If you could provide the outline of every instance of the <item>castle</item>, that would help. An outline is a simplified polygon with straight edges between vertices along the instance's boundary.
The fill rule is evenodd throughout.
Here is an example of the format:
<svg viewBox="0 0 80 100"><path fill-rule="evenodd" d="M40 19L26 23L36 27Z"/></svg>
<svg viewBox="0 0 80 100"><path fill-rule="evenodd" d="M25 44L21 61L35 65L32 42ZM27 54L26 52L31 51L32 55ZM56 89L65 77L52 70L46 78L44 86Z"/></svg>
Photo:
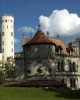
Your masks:
<svg viewBox="0 0 80 100"><path fill-rule="evenodd" d="M80 45L78 41L70 43L67 45L59 38L61 37L57 37L55 38L49 37L49 33L48 32L46 36L39 27L38 29L34 36L35 37L29 38L24 37L23 42L23 49L21 52L17 53L16 52L14 56L14 17L11 15L5 15L0 18L0 41L0 60L4 59L4 60L8 59L6 58L12 56L15 60L16 69L17 73L16 74L17 78L15 78L19 81L20 80L51 80L55 79L59 80L63 83L64 83L69 87L72 89L79 89L80 87Z"/></svg>
<svg viewBox="0 0 80 100"><path fill-rule="evenodd" d="M26 80L51 80L55 79L59 80L63 83L64 83L69 87L72 89L79 89L80 87L80 55L80 49L79 42L77 41L70 43L67 46L60 38L60 37L53 38L49 37L49 33L48 32L47 36L44 34L40 28L39 27L33 38L24 38L23 41L23 51L14 55L16 56L15 59L16 63L18 72L20 77L19 76L19 80L20 78L24 77L25 81ZM23 66L25 67L22 67ZM24 76L23 75L24 73Z"/></svg>

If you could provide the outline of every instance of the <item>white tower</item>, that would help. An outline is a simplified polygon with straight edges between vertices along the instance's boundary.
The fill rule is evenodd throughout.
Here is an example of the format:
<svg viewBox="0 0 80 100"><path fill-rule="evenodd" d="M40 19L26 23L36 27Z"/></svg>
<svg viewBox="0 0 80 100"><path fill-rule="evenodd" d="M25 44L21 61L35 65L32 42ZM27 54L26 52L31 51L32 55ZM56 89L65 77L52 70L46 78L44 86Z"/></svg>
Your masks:
<svg viewBox="0 0 80 100"><path fill-rule="evenodd" d="M1 19L1 44L2 56L4 60L6 60L8 56L9 57L13 57L14 59L14 17L11 15L5 14L7 15L2 16Z"/></svg>

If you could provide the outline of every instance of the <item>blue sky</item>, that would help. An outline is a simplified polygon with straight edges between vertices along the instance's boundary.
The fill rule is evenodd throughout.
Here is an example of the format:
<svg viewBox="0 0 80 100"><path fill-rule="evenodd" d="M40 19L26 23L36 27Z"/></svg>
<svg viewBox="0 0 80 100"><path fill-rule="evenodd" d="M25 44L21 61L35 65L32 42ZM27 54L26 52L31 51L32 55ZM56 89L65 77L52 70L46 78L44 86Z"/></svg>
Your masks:
<svg viewBox="0 0 80 100"><path fill-rule="evenodd" d="M52 12L53 12L53 15L55 15L53 11L57 10L59 10L57 11L56 11L58 15L59 14L60 14L62 13L58 12L59 11L63 11L62 12L63 15L65 11L66 12L68 11L70 15L72 13L77 14L79 20L80 16L80 0L5 0L5 13L10 14L12 14L14 16L15 20L14 27L14 31L15 39L19 40L20 42L17 41L15 44L15 52L21 51L20 50L21 46L22 36L23 31L21 31L21 28L25 27L29 28L29 27L36 31L37 29L36 25L37 26L40 22L41 23L43 31L47 31L43 29L44 27L45 26L47 29L47 25L46 27L44 24L45 23L48 21L45 22L44 20L47 18L49 19L52 17L48 17L51 16ZM76 35L79 36L80 36L79 33L79 31L77 27L78 32L77 30L78 34L76 32L73 34L69 36L65 36L66 33L62 31L64 33L61 35L63 40L65 40L65 42L68 41L74 40ZM0 15L2 16L4 13L4 0L0 0ZM31 32L26 31L25 33L26 37L29 37L29 33ZM44 23L42 23L42 19L43 19ZM78 28L80 24L78 22ZM39 17L42 15L44 17ZM70 32L74 31L72 30L70 31L68 32ZM64 11L62 10L67 9ZM56 26L52 27L55 28L55 27ZM59 20L59 15L58 18ZM50 19L52 20L54 19ZM62 18L61 20L63 20ZM52 25L54 25L53 23ZM56 34L58 34L57 32Z"/></svg>

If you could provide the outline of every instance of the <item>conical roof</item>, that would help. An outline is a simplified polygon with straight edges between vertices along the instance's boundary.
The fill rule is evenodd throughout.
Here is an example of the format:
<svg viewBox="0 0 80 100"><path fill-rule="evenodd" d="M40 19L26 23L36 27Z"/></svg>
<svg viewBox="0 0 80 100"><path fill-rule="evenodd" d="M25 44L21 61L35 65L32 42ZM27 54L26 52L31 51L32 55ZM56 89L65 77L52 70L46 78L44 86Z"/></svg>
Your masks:
<svg viewBox="0 0 80 100"><path fill-rule="evenodd" d="M42 29L38 29L34 36L26 45L31 44L54 44L55 46L55 43L54 43L49 39L48 38L41 30Z"/></svg>

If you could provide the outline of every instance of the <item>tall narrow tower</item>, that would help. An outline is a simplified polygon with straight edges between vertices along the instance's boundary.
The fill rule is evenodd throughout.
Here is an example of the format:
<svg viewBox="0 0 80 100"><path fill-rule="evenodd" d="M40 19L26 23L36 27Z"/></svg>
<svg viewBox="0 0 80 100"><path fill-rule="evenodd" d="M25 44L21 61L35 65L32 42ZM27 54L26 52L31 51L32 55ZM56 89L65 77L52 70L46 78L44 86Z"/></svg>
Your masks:
<svg viewBox="0 0 80 100"><path fill-rule="evenodd" d="M1 19L1 44L2 56L4 60L6 60L8 56L9 57L13 57L14 59L14 17L11 15L5 14L7 15L2 16Z"/></svg>

